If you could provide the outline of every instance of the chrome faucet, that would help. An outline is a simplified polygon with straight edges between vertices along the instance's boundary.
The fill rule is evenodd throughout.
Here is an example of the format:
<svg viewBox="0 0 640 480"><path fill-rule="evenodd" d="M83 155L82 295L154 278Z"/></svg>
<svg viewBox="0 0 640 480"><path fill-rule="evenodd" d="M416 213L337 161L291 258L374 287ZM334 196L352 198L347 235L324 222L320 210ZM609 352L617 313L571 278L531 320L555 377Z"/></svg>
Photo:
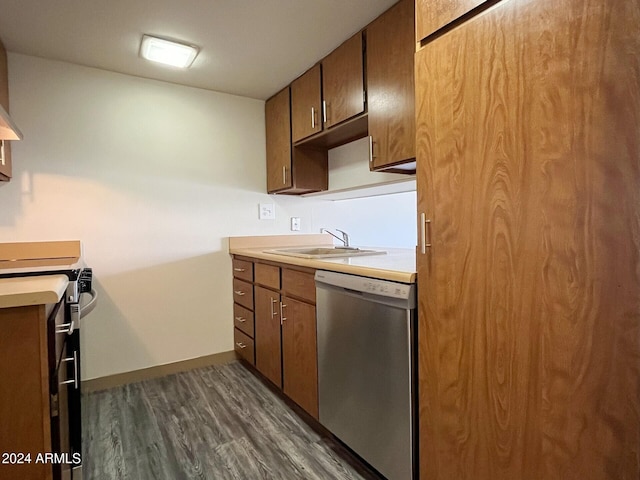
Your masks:
<svg viewBox="0 0 640 480"><path fill-rule="evenodd" d="M355 248L350 246L349 241L349 235L344 231L339 229L335 229L342 234L342 238L341 238L329 230L325 228L321 228L321 233L325 232L329 234L343 243L345 249L346 248Z"/></svg>

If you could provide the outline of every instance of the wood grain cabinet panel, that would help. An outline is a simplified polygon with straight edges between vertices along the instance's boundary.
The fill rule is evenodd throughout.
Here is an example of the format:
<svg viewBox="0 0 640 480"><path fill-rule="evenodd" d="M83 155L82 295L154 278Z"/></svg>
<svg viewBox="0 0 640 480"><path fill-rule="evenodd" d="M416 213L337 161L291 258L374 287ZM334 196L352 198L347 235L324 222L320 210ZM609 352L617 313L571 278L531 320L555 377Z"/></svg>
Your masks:
<svg viewBox="0 0 640 480"><path fill-rule="evenodd" d="M640 207L640 4L636 2L607 2L592 0L507 1L427 44L416 56L418 211L432 222L424 228L432 246L418 256L419 319L420 469L422 480L514 480L566 479L595 480L634 479L640 478Z"/></svg>
<svg viewBox="0 0 640 480"><path fill-rule="evenodd" d="M279 315L280 293L259 286L255 286L255 366L261 373L277 386L281 389L282 383L280 313Z"/></svg>
<svg viewBox="0 0 640 480"><path fill-rule="evenodd" d="M234 302L241 305L250 310L253 310L254 306L253 289L253 285L244 281L234 278L233 281L233 294Z"/></svg>
<svg viewBox="0 0 640 480"><path fill-rule="evenodd" d="M367 84L368 106L368 126L371 143L370 170L379 170L411 161L415 162L414 54L415 48L413 31L414 19L414 0L402 0L367 26Z"/></svg>
<svg viewBox="0 0 640 480"><path fill-rule="evenodd" d="M239 329L249 336L253 338L254 334L254 312L237 304L235 302L233 307L234 313L234 324L235 328Z"/></svg>
<svg viewBox="0 0 640 480"><path fill-rule="evenodd" d="M315 304L316 298L315 282L314 277L315 273L299 271L286 268L282 268L282 289L285 294L294 296L300 299L306 300Z"/></svg>
<svg viewBox="0 0 640 480"><path fill-rule="evenodd" d="M425 38L471 11L475 8L483 4L487 4L496 3L496 0L415 0L416 10L416 42L418 43Z"/></svg>
<svg viewBox="0 0 640 480"><path fill-rule="evenodd" d="M294 143L322 130L322 118L321 103L322 99L321 82L321 68L319 64L313 67L291 83L291 117L292 141Z"/></svg>
<svg viewBox="0 0 640 480"><path fill-rule="evenodd" d="M322 62L322 90L324 105L324 127L329 128L365 111L364 90L363 47L362 32L359 32L329 54Z"/></svg>
<svg viewBox="0 0 640 480"><path fill-rule="evenodd" d="M274 265L270 265L259 263L255 263L255 283L276 290L280 290L280 267Z"/></svg>
<svg viewBox="0 0 640 480"><path fill-rule="evenodd" d="M253 263L249 261L236 259L235 258L232 260L233 276L235 277L249 282L253 281Z"/></svg>
<svg viewBox="0 0 640 480"><path fill-rule="evenodd" d="M255 351L254 340L239 329L234 328L234 348L237 353L245 360L251 364L255 364Z"/></svg>
<svg viewBox="0 0 640 480"><path fill-rule="evenodd" d="M283 391L287 395L316 419L318 418L318 389L317 366L316 316L315 305L302 302L289 297L282 297L282 352L283 374Z"/></svg>
<svg viewBox="0 0 640 480"><path fill-rule="evenodd" d="M265 102L266 161L267 165L267 191L271 193L292 187L291 163L292 155L291 126L290 89L287 87Z"/></svg>

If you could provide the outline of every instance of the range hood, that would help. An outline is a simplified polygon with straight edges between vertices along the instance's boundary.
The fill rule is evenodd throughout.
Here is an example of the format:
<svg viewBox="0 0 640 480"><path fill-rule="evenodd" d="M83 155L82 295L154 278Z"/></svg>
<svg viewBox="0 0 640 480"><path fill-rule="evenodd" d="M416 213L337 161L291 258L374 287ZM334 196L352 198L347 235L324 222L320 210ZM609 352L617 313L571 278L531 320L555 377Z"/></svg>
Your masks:
<svg viewBox="0 0 640 480"><path fill-rule="evenodd" d="M22 134L1 104L0 107L0 141L9 140L22 140L23 136Z"/></svg>

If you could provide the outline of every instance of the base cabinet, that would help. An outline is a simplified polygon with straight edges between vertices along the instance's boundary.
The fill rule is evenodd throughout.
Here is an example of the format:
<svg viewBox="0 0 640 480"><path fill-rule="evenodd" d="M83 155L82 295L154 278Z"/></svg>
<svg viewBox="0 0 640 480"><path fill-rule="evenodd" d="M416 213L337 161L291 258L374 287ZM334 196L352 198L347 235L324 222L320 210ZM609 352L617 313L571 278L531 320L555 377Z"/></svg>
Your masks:
<svg viewBox="0 0 640 480"><path fill-rule="evenodd" d="M80 388L77 373L78 366L68 359L79 358L72 341L67 341L71 336L64 331L65 305L63 301L56 305L40 305L0 309L0 326L2 330L0 337L0 447L0 477L4 480L48 480L71 479L74 459L71 438L78 407L70 394L72 388ZM43 454L58 454L59 462L44 461Z"/></svg>
<svg viewBox="0 0 640 480"><path fill-rule="evenodd" d="M236 304L234 308L234 316L236 351L270 381L314 418L318 419L317 348L314 271L310 269L295 269L283 264L261 263L253 260L251 269L254 273L252 285L254 311L250 311ZM250 337L246 335L248 320L238 325L239 318L248 318L251 313L256 319L252 324L254 335ZM250 258L236 259L234 263L238 261L251 262ZM248 359L249 352L255 351L255 357ZM248 347L242 348L238 346L239 341Z"/></svg>

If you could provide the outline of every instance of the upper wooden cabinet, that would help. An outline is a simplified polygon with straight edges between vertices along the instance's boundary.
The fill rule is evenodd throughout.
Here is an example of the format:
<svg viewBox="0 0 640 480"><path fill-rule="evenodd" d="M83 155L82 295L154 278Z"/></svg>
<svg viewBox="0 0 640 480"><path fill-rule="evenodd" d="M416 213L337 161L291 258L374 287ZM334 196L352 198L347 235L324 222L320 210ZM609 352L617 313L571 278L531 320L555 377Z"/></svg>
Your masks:
<svg viewBox="0 0 640 480"><path fill-rule="evenodd" d="M416 43L432 34L441 28L451 23L480 5L487 3L488 0L415 0L416 10Z"/></svg>
<svg viewBox="0 0 640 480"><path fill-rule="evenodd" d="M321 105L322 107L321 88L321 69L319 64L313 67L300 77L293 81L291 85L291 111L292 139L294 143L322 130Z"/></svg>
<svg viewBox="0 0 640 480"><path fill-rule="evenodd" d="M368 105L368 129L371 141L370 170L402 169L415 171L414 42L413 32L414 18L414 0L401 0L367 27L367 83Z"/></svg>
<svg viewBox="0 0 640 480"><path fill-rule="evenodd" d="M8 113L9 111L8 71L8 64L6 51L1 41L0 42L0 104ZM4 161L0 161L0 181L9 181L12 175L11 147L10 142L6 141L4 143Z"/></svg>
<svg viewBox="0 0 640 480"><path fill-rule="evenodd" d="M364 69L363 60L363 49L362 32L359 32L336 49L322 61L323 113L323 121L325 128L329 128L365 111Z"/></svg>
<svg viewBox="0 0 640 480"><path fill-rule="evenodd" d="M267 191L272 192L292 187L291 166L292 148L291 144L290 111L290 96L289 87L287 87L266 102L265 107L266 141L267 167Z"/></svg>
<svg viewBox="0 0 640 480"><path fill-rule="evenodd" d="M267 192L272 193L285 193L298 194L324 190L328 189L328 176L327 151L297 147L292 147L291 134L292 125L291 120L290 91L288 87L265 102L265 120L267 171Z"/></svg>

